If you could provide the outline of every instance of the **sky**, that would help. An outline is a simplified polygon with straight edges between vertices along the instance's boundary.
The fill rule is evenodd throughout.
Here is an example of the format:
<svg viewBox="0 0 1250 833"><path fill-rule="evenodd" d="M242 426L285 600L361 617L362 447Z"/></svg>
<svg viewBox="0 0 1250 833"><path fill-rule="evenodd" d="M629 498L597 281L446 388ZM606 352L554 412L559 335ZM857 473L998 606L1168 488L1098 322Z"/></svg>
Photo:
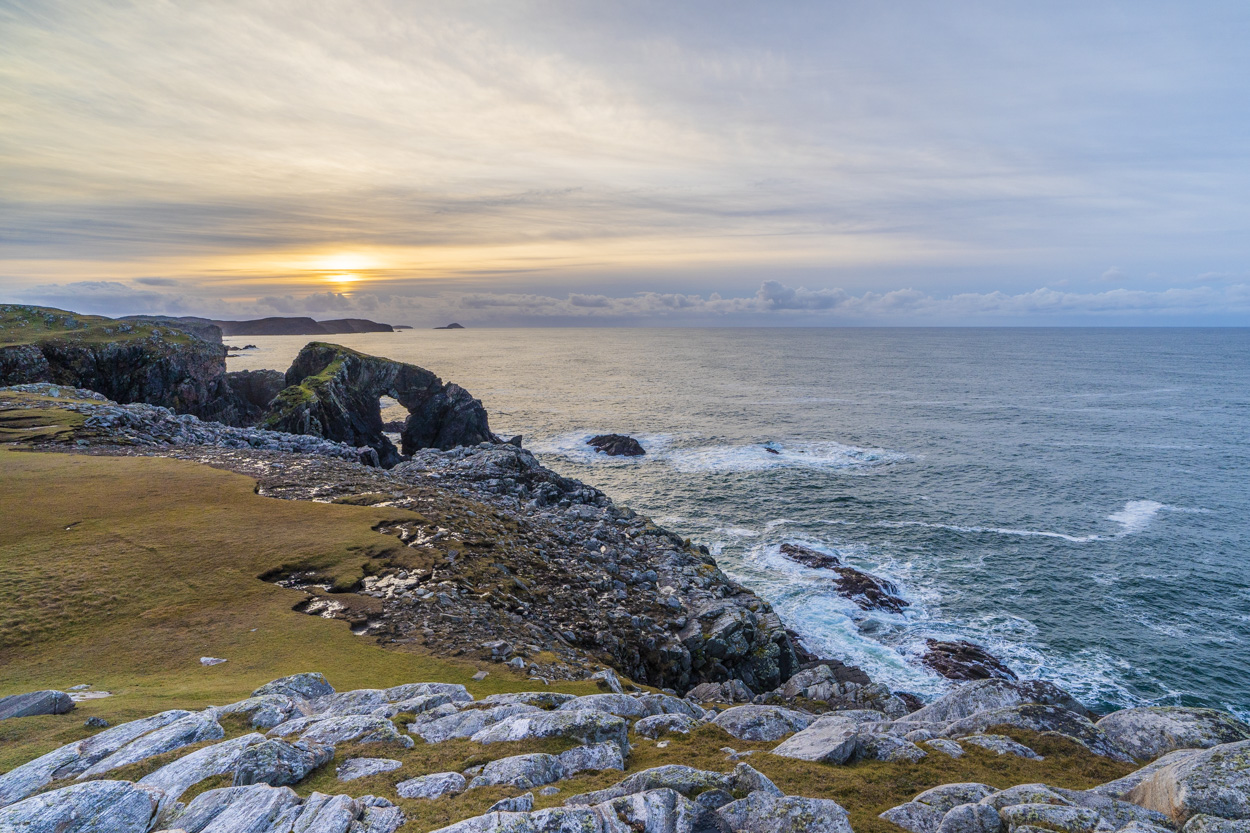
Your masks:
<svg viewBox="0 0 1250 833"><path fill-rule="evenodd" d="M555 2L451 0L192 0L0 0L0 301L43 304L100 314L162 313L244 318L271 315L358 316L418 326L673 325L1250 325L1250 5L1243 2L858 2Z"/></svg>

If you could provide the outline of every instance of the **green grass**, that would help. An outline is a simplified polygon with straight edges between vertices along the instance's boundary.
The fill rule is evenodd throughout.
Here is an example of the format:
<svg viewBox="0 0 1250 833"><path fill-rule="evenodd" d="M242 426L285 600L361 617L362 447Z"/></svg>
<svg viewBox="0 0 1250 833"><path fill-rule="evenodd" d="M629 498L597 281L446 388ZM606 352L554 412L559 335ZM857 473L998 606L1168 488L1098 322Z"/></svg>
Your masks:
<svg viewBox="0 0 1250 833"><path fill-rule="evenodd" d="M117 341L136 341L151 338L159 330L159 338L166 342L178 344L191 342L195 337L183 331L166 326L130 321L121 321L98 316L85 315L52 308L7 304L0 306L0 347L24 344L32 344L54 339L83 343L99 343Z"/></svg>
<svg viewBox="0 0 1250 833"><path fill-rule="evenodd" d="M0 445L0 679L0 694L89 683L116 696L83 703L71 714L0 721L0 772L95 731L83 727L84 718L98 714L115 724L170 708L193 708L236 701L270 678L318 669L340 690L431 680L465 683L476 696L535 687L493 663L486 681L472 682L473 664L421 654L412 646L390 649L351 634L345 623L292 612L305 595L261 580L257 576L294 565L313 566L347 584L376 564L401 558L396 540L373 531L375 524L417 516L395 508L273 500L255 495L251 479L188 462L157 458L106 457L26 452ZM746 760L789 793L835 799L849 809L855 833L899 833L876 815L937 784L977 780L999 788L1034 781L1081 789L1122 776L1134 767L1098 758L1071 741L1012 730L1004 731L1046 756L1044 761L1028 761L972 747L958 762L935 752L918 763L870 763L841 767L782 759L766 753L773 744L736 741L715 726L704 726L689 737L674 736L663 750L652 741L637 740L629 771L675 763L728 772L733 766L720 747L756 752ZM397 802L411 818L406 831L426 831L482 812L494 801L521 790L491 787L432 802L397 798L393 784L420 774L456 770L519 752L558 752L570 742L550 740L486 746L460 741L406 748L373 744L340 747L335 759L296 787L296 791L381 795ZM335 766L352 756L393 757L405 763L398 771L340 785L334 777ZM623 775L587 772L559 785L558 796L537 798L538 807L556 805L572 794L609 786ZM137 779L167 760L159 758L112 774ZM588 682L552 685L552 689L586 694L596 690ZM231 738L251 730L235 717L224 722ZM202 667L198 658L206 655L226 657L223 665ZM199 785L197 791L226 785L222 778Z"/></svg>

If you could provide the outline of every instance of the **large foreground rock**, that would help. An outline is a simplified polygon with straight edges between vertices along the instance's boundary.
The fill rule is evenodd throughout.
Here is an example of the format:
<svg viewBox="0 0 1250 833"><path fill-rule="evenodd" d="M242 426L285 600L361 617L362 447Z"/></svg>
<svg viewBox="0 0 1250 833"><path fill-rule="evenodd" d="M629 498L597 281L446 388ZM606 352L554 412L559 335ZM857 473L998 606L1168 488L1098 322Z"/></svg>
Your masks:
<svg viewBox="0 0 1250 833"><path fill-rule="evenodd" d="M667 765L646 770L632 774L616 784L598 791L573 796L565 800L565 805L595 805L630 795L658 789L668 789L692 798L709 791L721 791L740 794L758 792L781 796L782 792L765 776L745 763L741 763L730 773L720 773L701 770L681 765Z"/></svg>
<svg viewBox="0 0 1250 833"><path fill-rule="evenodd" d="M405 821L401 812L387 801L369 796L357 800L345 795L330 795L314 792L304 800L287 787L253 785L212 790L200 794L181 811L173 815L168 828L193 833L393 833Z"/></svg>
<svg viewBox="0 0 1250 833"><path fill-rule="evenodd" d="M314 342L302 348L286 375L286 387L273 401L261 424L266 428L296 434L307 434L376 450L382 466L391 467L400 461L399 453L384 433L379 402L381 395L393 397L410 412L401 436L404 455L423 448L445 449L497 441L489 429L487 413L479 401L455 384L444 384L434 373L416 366L364 354L333 344Z"/></svg>
<svg viewBox="0 0 1250 833"><path fill-rule="evenodd" d="M113 833L148 833L155 823L165 797L161 790L124 781L101 780L74 785L42 794L0 809L0 833Z"/></svg>
<svg viewBox="0 0 1250 833"><path fill-rule="evenodd" d="M852 833L846 810L832 800L806 798L795 796L776 796L761 792L753 792L745 798L723 806L717 812L734 833Z"/></svg>
<svg viewBox="0 0 1250 833"><path fill-rule="evenodd" d="M440 743L448 740L471 737L487 728L517 715L536 714L541 711L538 707L520 703L514 703L486 709L474 709L462 711L454 711L450 714L440 714L437 709L418 716L418 719L408 725L408 730L419 736L428 743Z"/></svg>
<svg viewBox="0 0 1250 833"><path fill-rule="evenodd" d="M264 685L253 692L254 697L269 695L279 695L306 700L334 694L335 690L320 672L307 672L278 679Z"/></svg>
<svg viewBox="0 0 1250 833"><path fill-rule="evenodd" d="M656 789L628 795L591 806L556 807L534 812L493 812L463 821L441 829L435 833L633 833L725 833L728 829L712 811L669 789Z"/></svg>
<svg viewBox="0 0 1250 833"><path fill-rule="evenodd" d="M1039 732L1054 732L1077 741L1095 753L1118 761L1131 762L1132 758L1124 752L1090 721L1078 714L1060 707L1036 704L1026 704L980 712L950 723L942 733L944 737L960 738L984 733L992 727L1007 726Z"/></svg>
<svg viewBox="0 0 1250 833"><path fill-rule="evenodd" d="M1150 760L1179 749L1203 749L1227 743L1250 740L1250 726L1225 712L1211 709L1165 706L1126 709L1107 715L1095 724L1115 745L1134 758L1140 760Z"/></svg>
<svg viewBox="0 0 1250 833"><path fill-rule="evenodd" d="M263 784L276 787L300 782L312 771L332 759L335 751L333 746L302 740L293 744L282 740L270 738L247 748L241 753L234 768L233 787Z"/></svg>
<svg viewBox="0 0 1250 833"><path fill-rule="evenodd" d="M29 716L65 714L75 707L69 695L64 692L53 690L45 690L28 693L13 695L0 698L0 720Z"/></svg>
<svg viewBox="0 0 1250 833"><path fill-rule="evenodd" d="M821 717L805 729L795 734L773 749L771 754L808 761L843 764L851 760L859 750L861 732L864 726L885 721L883 713L866 711L849 712L834 712Z"/></svg>
<svg viewBox="0 0 1250 833"><path fill-rule="evenodd" d="M1178 822L1186 822L1190 817L1201 814L1228 819L1250 819L1250 740L1213 747L1160 768L1127 793L1126 800L1161 813Z"/></svg>

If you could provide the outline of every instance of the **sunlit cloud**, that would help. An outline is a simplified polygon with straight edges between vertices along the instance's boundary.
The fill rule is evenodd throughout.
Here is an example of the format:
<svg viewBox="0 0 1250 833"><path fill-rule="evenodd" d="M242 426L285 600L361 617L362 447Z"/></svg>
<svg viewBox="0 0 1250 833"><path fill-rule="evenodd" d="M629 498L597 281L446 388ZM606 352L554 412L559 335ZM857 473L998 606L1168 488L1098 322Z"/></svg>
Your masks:
<svg viewBox="0 0 1250 833"><path fill-rule="evenodd" d="M266 297L326 305L325 291L357 299L426 294L561 297L569 311L614 309L601 298L746 296L769 280L781 287L758 303L812 314L847 308L841 296L886 298L871 308L937 312L899 289L929 298L1026 296L1045 285L1092 297L1111 287L1157 294L1199 275L1217 293L1242 283L1250 253L1250 164L1244 107L1250 55L1234 34L1250 23L1250 8L1233 2L1190 7L1121 2L1050 9L974 1L954 9L914 3L903 13L872 3L796 3L777 9L731 3L566 4L367 0L189 3L51 0L0 4L0 300L38 294L37 287L99 282L171 292L182 304L260 309Z"/></svg>

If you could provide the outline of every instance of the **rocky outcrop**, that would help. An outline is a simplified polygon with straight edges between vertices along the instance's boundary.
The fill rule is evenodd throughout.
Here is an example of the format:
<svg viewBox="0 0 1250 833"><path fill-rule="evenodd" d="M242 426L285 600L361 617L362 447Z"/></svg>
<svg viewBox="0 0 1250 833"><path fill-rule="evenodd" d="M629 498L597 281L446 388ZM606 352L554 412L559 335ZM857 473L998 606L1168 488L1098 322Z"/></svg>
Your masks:
<svg viewBox="0 0 1250 833"><path fill-rule="evenodd" d="M617 434L596 435L587 441L587 445L595 448L597 452L606 454L610 456L625 456L632 457L645 455L645 450L637 440L629 436Z"/></svg>
<svg viewBox="0 0 1250 833"><path fill-rule="evenodd" d="M458 385L443 383L434 373L415 366L363 354L337 345L315 342L303 348L285 375L286 388L275 398L262 422L264 428L296 434L304 434L375 449L384 468L400 462L399 452L385 435L378 399L389 395L410 411L401 436L403 454L409 455L420 448L443 448L497 441L489 428L487 414L480 402Z"/></svg>
<svg viewBox="0 0 1250 833"><path fill-rule="evenodd" d="M310 335L317 336L353 333L393 332L394 328L390 325L363 319L338 319L319 321L306 317L269 317L260 319L238 321L222 320L214 320L207 323L217 327L224 336Z"/></svg>
<svg viewBox="0 0 1250 833"><path fill-rule="evenodd" d="M957 680L972 680L996 678L1012 680L1016 680L1018 676L1005 665L982 647L963 640L943 641L928 639L926 643L927 649L922 659L925 665L948 679Z"/></svg>
<svg viewBox="0 0 1250 833"><path fill-rule="evenodd" d="M990 679L965 684L949 692L932 703L909 715L909 721L944 723L962 719L978 713L1030 703L1058 706L1066 710L1088 718L1090 713L1069 694L1051 683L1038 680L1014 681Z"/></svg>
<svg viewBox="0 0 1250 833"><path fill-rule="evenodd" d="M803 545L787 542L780 545L780 551L783 556L795 562L814 569L831 569L840 565L840 560L835 556L819 552Z"/></svg>
<svg viewBox="0 0 1250 833"><path fill-rule="evenodd" d="M271 402L286 386L284 373L280 371L262 369L227 372L227 380L235 400L235 405L240 424L252 425L258 422L267 411Z"/></svg>
<svg viewBox="0 0 1250 833"><path fill-rule="evenodd" d="M95 833L148 833L156 822L165 796L160 790L123 781L100 780L71 786L29 798L0 810L0 831L29 831L33 833Z"/></svg>
<svg viewBox="0 0 1250 833"><path fill-rule="evenodd" d="M64 714L76 707L69 695L64 692L52 690L45 690L0 698L0 720L39 715L51 715Z"/></svg>
<svg viewBox="0 0 1250 833"><path fill-rule="evenodd" d="M119 403L145 403L167 407L176 412L234 425L240 419L226 374L224 347L185 331L141 322L120 321L47 308L0 305L0 386L38 382L47 382L95 391Z"/></svg>

